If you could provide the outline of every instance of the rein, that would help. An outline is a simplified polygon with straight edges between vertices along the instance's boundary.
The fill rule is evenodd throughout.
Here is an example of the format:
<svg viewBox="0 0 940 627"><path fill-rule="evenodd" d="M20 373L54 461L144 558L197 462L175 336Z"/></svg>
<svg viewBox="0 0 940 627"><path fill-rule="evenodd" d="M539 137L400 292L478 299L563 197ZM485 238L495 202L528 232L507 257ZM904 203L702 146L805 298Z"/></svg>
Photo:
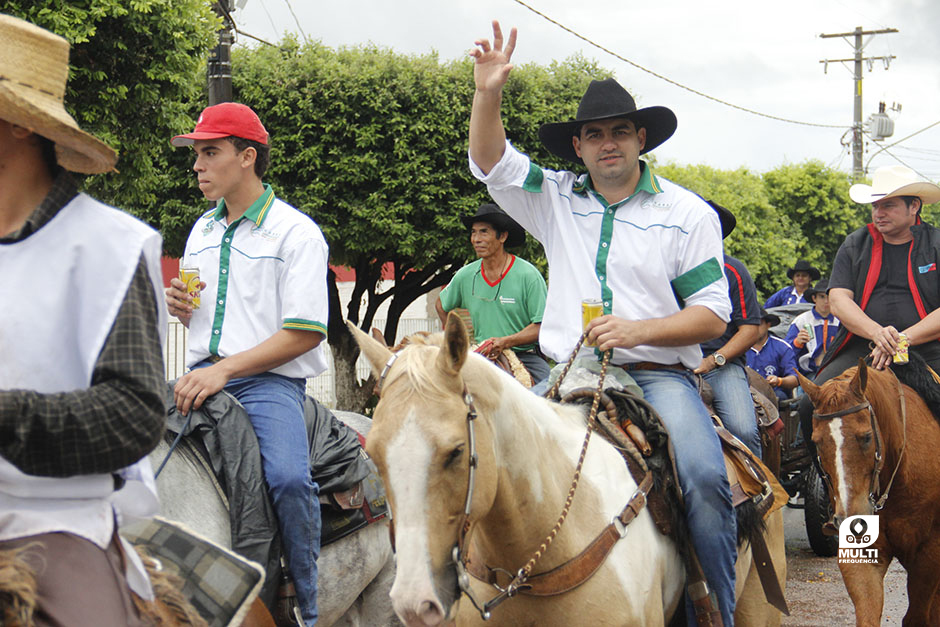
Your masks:
<svg viewBox="0 0 940 627"><path fill-rule="evenodd" d="M898 460L886 487L882 493L880 486L880 477L884 464L884 447L880 429L874 409L868 399L863 403L831 413L822 414L814 412L813 417L821 421L827 421L867 409L875 441L875 463L870 480L868 500L872 507L874 512L880 511L885 505L895 478L902 462L907 443L906 424L906 400L902 384L892 370L897 387L902 421L902 430L903 438ZM830 476L823 470L822 475L830 494L834 494Z"/></svg>

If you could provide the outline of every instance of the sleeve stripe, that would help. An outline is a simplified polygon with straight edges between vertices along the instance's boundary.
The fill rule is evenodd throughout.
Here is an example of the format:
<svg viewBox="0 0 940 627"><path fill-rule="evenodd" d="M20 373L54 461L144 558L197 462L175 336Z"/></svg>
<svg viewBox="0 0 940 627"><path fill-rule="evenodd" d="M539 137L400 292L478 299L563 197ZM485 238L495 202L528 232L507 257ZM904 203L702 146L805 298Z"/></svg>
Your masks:
<svg viewBox="0 0 940 627"><path fill-rule="evenodd" d="M530 163L529 172L522 186L522 190L533 193L540 193L541 191L544 175L542 169L534 163Z"/></svg>
<svg viewBox="0 0 940 627"><path fill-rule="evenodd" d="M687 298L713 282L720 280L722 276L722 268L716 258L712 257L696 267L671 281L672 287L680 303L684 303Z"/></svg>
<svg viewBox="0 0 940 627"><path fill-rule="evenodd" d="M299 330L320 332L325 335L327 334L327 328L325 324L319 322L302 319L295 319L286 319L283 321L282 328L285 329Z"/></svg>

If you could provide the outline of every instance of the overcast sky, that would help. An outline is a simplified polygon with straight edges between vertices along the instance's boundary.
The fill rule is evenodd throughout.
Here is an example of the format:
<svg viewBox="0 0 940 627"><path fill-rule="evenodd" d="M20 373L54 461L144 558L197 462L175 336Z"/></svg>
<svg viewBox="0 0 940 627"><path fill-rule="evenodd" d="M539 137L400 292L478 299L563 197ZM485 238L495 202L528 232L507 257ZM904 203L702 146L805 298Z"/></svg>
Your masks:
<svg viewBox="0 0 940 627"><path fill-rule="evenodd" d="M721 100L766 114L809 123L837 125L841 128L821 128L767 119L705 99L634 67L570 34L513 0L359 0L355 2L312 0L247 0L234 14L238 29L274 43L289 31L334 47L372 43L405 53L437 52L443 60L465 56L477 37L491 37L490 19L499 19L506 33L512 25L520 31L513 63L546 63L580 53L614 72L618 80L636 97L639 106L666 105L676 113L679 123L676 135L655 151L658 160L683 164L705 164L724 169L743 167L759 172L812 158L849 173L853 165L846 130L852 125L854 84L850 65L830 64L825 74L820 60L852 58L854 47L840 38L821 39L819 34L849 32L859 25L865 30L896 28L898 33L873 36L865 49L865 56L896 56L887 72L881 61L863 72L863 119L877 111L879 100L903 105L900 114L893 114L896 133L880 145L867 141L864 162L872 168L899 163L889 153L932 180L940 180L940 124L880 153L879 149L940 121L940 2L933 0L793 0L787 2L660 0L645 3L626 0L523 0L556 21L625 58L681 84ZM238 45L258 45L242 35Z"/></svg>

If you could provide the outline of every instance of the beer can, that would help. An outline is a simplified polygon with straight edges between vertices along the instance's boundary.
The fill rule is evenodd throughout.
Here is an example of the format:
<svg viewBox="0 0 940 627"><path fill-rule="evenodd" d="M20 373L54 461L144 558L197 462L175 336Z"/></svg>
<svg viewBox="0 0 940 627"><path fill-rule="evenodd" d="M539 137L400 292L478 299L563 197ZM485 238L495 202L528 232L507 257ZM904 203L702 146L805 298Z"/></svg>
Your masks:
<svg viewBox="0 0 940 627"><path fill-rule="evenodd" d="M594 319L603 315L603 302L599 299L584 299L581 304L582 312L582 331L584 331L590 322ZM587 346L595 346L595 344L586 341L584 345Z"/></svg>
<svg viewBox="0 0 940 627"><path fill-rule="evenodd" d="M893 357L893 363L902 364L907 364L909 361L909 350L910 342L906 335L902 333L899 337L897 350Z"/></svg>
<svg viewBox="0 0 940 627"><path fill-rule="evenodd" d="M201 290L200 286L201 282L198 267L186 266L181 266L179 270L179 279L186 286L185 288L192 301L191 305L194 310L199 308L201 303Z"/></svg>

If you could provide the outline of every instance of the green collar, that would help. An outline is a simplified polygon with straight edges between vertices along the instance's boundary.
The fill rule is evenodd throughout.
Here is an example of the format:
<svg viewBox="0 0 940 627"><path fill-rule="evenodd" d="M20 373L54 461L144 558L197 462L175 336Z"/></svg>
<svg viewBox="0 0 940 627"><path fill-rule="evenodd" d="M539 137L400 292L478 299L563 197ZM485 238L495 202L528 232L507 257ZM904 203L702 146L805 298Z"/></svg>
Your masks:
<svg viewBox="0 0 940 627"><path fill-rule="evenodd" d="M264 186L265 190L262 194L247 210L241 218L252 220L258 227L262 224L275 198L272 187L268 184ZM227 211L224 198L219 201L213 216L215 220L220 220L227 215Z"/></svg>
<svg viewBox="0 0 940 627"><path fill-rule="evenodd" d="M639 191L644 191L650 194L655 194L662 193L663 190L657 178L652 172L648 164L644 160L639 160L640 172L640 177L634 192L631 198ZM586 174L574 186L572 192L585 196L590 192L601 201L604 206L609 206L604 198L594 190L590 175Z"/></svg>

